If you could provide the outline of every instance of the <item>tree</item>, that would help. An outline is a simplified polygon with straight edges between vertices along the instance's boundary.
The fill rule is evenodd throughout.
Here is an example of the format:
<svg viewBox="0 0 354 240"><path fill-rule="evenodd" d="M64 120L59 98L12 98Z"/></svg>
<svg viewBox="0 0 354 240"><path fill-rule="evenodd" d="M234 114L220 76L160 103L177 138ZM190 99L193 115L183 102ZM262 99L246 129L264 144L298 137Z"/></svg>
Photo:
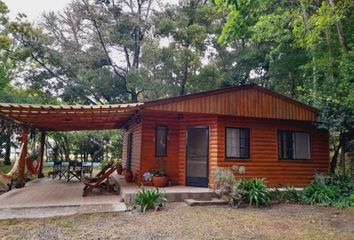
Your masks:
<svg viewBox="0 0 354 240"><path fill-rule="evenodd" d="M22 22L13 24L12 32L22 47L22 60L32 60L35 67L26 72L26 78L30 83L31 87L48 88L53 92L60 92L57 96L68 102L78 102L94 104L127 102L128 93L132 102L137 102L139 95L144 89L139 88L141 81L136 81L135 75L141 76L140 80L144 78L144 70L140 71L141 65L141 47L150 30L149 18L151 10L152 0L119 1L102 1L76 0L69 4L63 11L58 13L50 12L43 15L43 24L39 27L31 27L24 19Z"/></svg>
<svg viewBox="0 0 354 240"><path fill-rule="evenodd" d="M265 56L265 58L252 58L256 64L250 64L246 61L248 54L243 57L237 57L237 65L241 67L245 61L252 71L258 70L257 78L267 86L317 107L321 110L320 122L319 126L329 130L333 139L337 139L333 147L334 153L331 163L331 173L335 171L337 164L338 154L345 169L344 159L345 153L352 149L354 124L353 120L354 106L354 95L353 68L354 64L353 51L353 11L354 5L352 1L315 0L283 1L254 1L242 0L234 1L220 0L214 2L218 7L229 11L229 17L220 37L220 41L226 43L236 42L240 48ZM246 76L250 71L244 71Z"/></svg>
<svg viewBox="0 0 354 240"><path fill-rule="evenodd" d="M220 24L223 20L223 13L218 11L210 4L206 1L193 0L185 1L179 1L178 5L167 5L163 11L155 13L154 19L155 31L155 35L159 42L167 42L167 46L155 48L154 54L160 50L158 54L158 69L159 73L158 77L162 78L163 84L168 86L166 95L173 96L213 89L220 86L220 71L211 64L217 57L215 55L216 47L220 47L216 41L216 37L215 33L220 29Z"/></svg>

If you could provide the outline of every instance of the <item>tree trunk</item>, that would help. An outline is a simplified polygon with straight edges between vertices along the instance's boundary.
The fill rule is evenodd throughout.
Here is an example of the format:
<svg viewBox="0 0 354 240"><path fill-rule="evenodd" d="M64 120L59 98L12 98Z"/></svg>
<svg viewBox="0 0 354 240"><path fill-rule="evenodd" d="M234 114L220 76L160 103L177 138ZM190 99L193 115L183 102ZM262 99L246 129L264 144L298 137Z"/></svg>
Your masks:
<svg viewBox="0 0 354 240"><path fill-rule="evenodd" d="M181 83L180 91L179 92L179 96L181 96L185 95L185 86L187 81L189 69L189 65L188 62L185 62L183 71L183 75Z"/></svg>
<svg viewBox="0 0 354 240"><path fill-rule="evenodd" d="M346 176L346 172L345 159L345 147L344 144L341 148L340 159L340 163L342 170L342 176L344 177Z"/></svg>
<svg viewBox="0 0 354 240"><path fill-rule="evenodd" d="M137 103L138 101L138 95L136 91L137 90L132 90L129 92L131 96L131 102L133 103Z"/></svg>
<svg viewBox="0 0 354 240"><path fill-rule="evenodd" d="M4 164L7 165L11 165L11 134L9 130L6 135L6 144L5 153Z"/></svg>
<svg viewBox="0 0 354 240"><path fill-rule="evenodd" d="M347 52L347 48L346 41L343 31L343 26L340 20L338 20L338 22L336 24L336 28L338 36L338 38L342 51L346 53ZM336 8L335 4L335 0L328 0L328 4L331 6L333 13L334 15L335 13L335 8Z"/></svg>
<svg viewBox="0 0 354 240"><path fill-rule="evenodd" d="M310 50L312 57L312 73L313 71L312 79L313 77L312 82L315 95L316 94L317 84L317 68L315 62L316 59L315 58L313 52L314 50L312 46L310 49ZM308 33L308 20L309 18L308 13L306 7L304 3L304 1L300 0L301 9L302 13L303 24L306 34Z"/></svg>
<svg viewBox="0 0 354 240"><path fill-rule="evenodd" d="M333 174L334 174L337 166L337 161L340 148L341 148L341 144L339 144L337 148L336 148L333 156L332 157L330 164L330 173Z"/></svg>
<svg viewBox="0 0 354 240"><path fill-rule="evenodd" d="M66 135L64 135L64 148L65 160L68 161L70 160L70 147L68 139Z"/></svg>

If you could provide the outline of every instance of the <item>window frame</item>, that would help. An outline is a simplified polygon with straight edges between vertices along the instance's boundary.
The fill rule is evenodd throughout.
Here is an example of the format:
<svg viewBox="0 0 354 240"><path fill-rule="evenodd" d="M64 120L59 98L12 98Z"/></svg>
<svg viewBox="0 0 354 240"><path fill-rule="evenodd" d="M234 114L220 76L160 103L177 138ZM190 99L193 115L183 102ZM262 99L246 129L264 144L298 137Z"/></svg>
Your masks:
<svg viewBox="0 0 354 240"><path fill-rule="evenodd" d="M250 128L242 127L225 127L224 145L225 149L225 151L224 149L225 159L230 160L250 160L251 158L250 146L251 142L250 140L251 136L251 130ZM247 130L248 132L248 156L246 157L241 157L228 156L227 153L227 129L232 129ZM240 156L241 154L241 147L239 146ZM241 135L240 133L239 140L241 139Z"/></svg>
<svg viewBox="0 0 354 240"><path fill-rule="evenodd" d="M278 160L283 161L295 161L293 162L303 161L307 162L312 161L312 153L311 136L311 132L307 131L288 130L284 129L278 129L277 134L277 142L278 156ZM292 133L292 135L298 133L303 133L308 134L308 140L309 154L309 158L294 158L294 153L292 158L285 158L280 156L281 151L280 140L280 133L284 133L285 132ZM296 150L296 144L295 146L295 152Z"/></svg>
<svg viewBox="0 0 354 240"><path fill-rule="evenodd" d="M155 128L155 157L167 157L168 145L168 130L169 130L167 125L156 125ZM162 126L165 130L165 139L164 137L165 143L165 153L160 155L159 156L157 149L158 151L157 142L157 137L158 129L161 128Z"/></svg>

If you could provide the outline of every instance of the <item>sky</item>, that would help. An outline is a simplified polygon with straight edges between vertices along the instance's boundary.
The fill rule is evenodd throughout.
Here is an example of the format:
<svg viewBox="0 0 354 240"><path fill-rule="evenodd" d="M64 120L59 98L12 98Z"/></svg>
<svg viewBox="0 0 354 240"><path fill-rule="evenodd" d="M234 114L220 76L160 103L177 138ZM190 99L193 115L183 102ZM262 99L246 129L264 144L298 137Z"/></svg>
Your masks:
<svg viewBox="0 0 354 240"><path fill-rule="evenodd" d="M26 14L30 22L36 22L40 19L39 18L44 11L58 11L64 8L66 4L67 4L72 1L70 0L2 0L8 7L10 11L9 15L11 19L14 19L19 12L24 13Z"/></svg>

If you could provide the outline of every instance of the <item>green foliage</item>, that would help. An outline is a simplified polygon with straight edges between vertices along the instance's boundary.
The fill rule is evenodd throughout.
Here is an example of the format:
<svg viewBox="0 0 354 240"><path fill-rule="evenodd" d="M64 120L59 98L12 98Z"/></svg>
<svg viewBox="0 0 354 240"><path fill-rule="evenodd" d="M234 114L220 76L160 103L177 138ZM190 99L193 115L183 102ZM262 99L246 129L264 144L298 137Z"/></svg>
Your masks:
<svg viewBox="0 0 354 240"><path fill-rule="evenodd" d="M269 206L271 201L270 193L267 189L265 184L264 179L260 179L254 178L249 180L247 179L243 179L240 184L240 188L244 190L245 191L244 195L247 200L248 202L249 200L249 205L255 204L256 207L259 207L261 205Z"/></svg>
<svg viewBox="0 0 354 240"><path fill-rule="evenodd" d="M11 170L12 166L5 165L1 165L0 163L0 170L5 173L7 173Z"/></svg>
<svg viewBox="0 0 354 240"><path fill-rule="evenodd" d="M302 202L308 204L316 204L324 206L332 206L340 208L349 207L354 207L354 200L353 196L354 192L354 183L353 179L345 178L336 176L325 182L321 182L316 180L312 182L304 189L302 197Z"/></svg>
<svg viewBox="0 0 354 240"><path fill-rule="evenodd" d="M160 192L158 188L151 189L147 189L142 185L139 192L136 194L135 199L135 203L139 206L140 206L142 212L144 212L147 210L154 208L154 207L163 203L167 202L167 200L164 193Z"/></svg>
<svg viewBox="0 0 354 240"><path fill-rule="evenodd" d="M304 190L303 195L303 202L309 204L317 204L325 206L330 206L335 197L336 193L336 191L330 187L320 182L314 181L312 183L307 186Z"/></svg>
<svg viewBox="0 0 354 240"><path fill-rule="evenodd" d="M234 185L236 181L235 176L233 172L230 168L217 168L213 174L214 183L215 183L217 188L219 188L230 187Z"/></svg>
<svg viewBox="0 0 354 240"><path fill-rule="evenodd" d="M216 186L216 188L222 189L227 187L230 188L235 185L236 181L235 174L244 174L245 172L246 171L244 166L237 166L235 165L230 168L226 168L220 167L215 170L213 174L213 180Z"/></svg>
<svg viewBox="0 0 354 240"><path fill-rule="evenodd" d="M284 191L281 191L280 194L281 198L278 200L283 200L289 202L299 203L301 200L302 196L302 192L298 190L297 190L292 186L287 186Z"/></svg>
<svg viewBox="0 0 354 240"><path fill-rule="evenodd" d="M232 185L230 193L230 197L229 202L231 206L238 206L243 203L246 197L245 197L247 193L241 186L241 184L242 180L236 180L234 184Z"/></svg>
<svg viewBox="0 0 354 240"><path fill-rule="evenodd" d="M327 129L338 141L334 143L333 148L346 152L353 148L354 124L354 91L353 73L354 59L353 55L354 27L354 6L353 1L327 1L321 0L295 1L245 0L234 1L226 0L215 0L216 9L229 12L228 17L218 41L235 48L234 52L237 66L225 76L224 85L254 82L275 90L321 109L319 127ZM336 153L332 160L331 172L334 173L338 156Z"/></svg>

